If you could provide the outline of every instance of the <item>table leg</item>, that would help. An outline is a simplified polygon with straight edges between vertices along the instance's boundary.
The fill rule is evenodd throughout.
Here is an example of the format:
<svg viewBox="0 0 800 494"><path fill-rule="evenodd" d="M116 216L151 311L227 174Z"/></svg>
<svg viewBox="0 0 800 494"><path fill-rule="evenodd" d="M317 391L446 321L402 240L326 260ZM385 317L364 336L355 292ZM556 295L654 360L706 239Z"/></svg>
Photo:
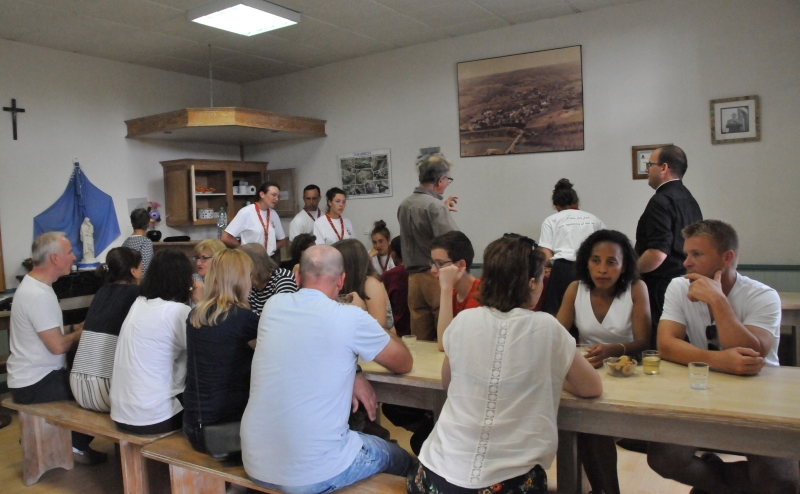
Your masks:
<svg viewBox="0 0 800 494"><path fill-rule="evenodd" d="M171 480L172 494L225 494L226 490L224 480L219 477L209 475L186 469L176 465L169 465Z"/></svg>
<svg viewBox="0 0 800 494"><path fill-rule="evenodd" d="M582 472L580 463L578 459L577 432L558 430L558 437L557 464L557 486L559 494L581 494L582 480Z"/></svg>
<svg viewBox="0 0 800 494"><path fill-rule="evenodd" d="M42 475L49 470L59 467L70 471L74 466L72 451L71 431L67 429L47 423L44 418L20 411L19 415L21 431L21 446L23 457L23 482L25 486L29 486L37 482Z"/></svg>

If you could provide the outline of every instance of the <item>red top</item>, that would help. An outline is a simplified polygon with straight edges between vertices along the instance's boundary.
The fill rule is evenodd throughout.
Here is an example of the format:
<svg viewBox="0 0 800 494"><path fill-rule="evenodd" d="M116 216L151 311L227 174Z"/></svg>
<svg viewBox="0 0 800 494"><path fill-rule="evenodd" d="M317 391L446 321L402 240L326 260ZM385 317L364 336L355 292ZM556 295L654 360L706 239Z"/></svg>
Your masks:
<svg viewBox="0 0 800 494"><path fill-rule="evenodd" d="M460 304L457 299L457 290L453 290L453 317L463 310L467 309L480 307L480 303L475 298L479 292L480 278L476 278L467 296Z"/></svg>
<svg viewBox="0 0 800 494"><path fill-rule="evenodd" d="M398 336L401 336L410 334L410 315L408 307L408 274L403 264L383 272L381 276L391 304L394 321L394 326Z"/></svg>

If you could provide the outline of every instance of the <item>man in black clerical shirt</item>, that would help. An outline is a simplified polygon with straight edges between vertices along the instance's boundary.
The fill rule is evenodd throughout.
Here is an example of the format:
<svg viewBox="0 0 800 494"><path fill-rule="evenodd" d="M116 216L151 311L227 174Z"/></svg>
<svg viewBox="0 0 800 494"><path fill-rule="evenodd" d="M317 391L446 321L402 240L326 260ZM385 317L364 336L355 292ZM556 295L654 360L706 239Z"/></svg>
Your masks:
<svg viewBox="0 0 800 494"><path fill-rule="evenodd" d="M687 160L684 151L677 146L669 145L654 150L647 165L648 183L656 192L648 203L637 225L635 249L639 257L638 266L649 292L652 318L651 348L655 348L658 323L662 312L665 293L671 279L687 274L683 264L686 257L683 251L684 240L681 232L683 228L703 219L699 205L690 192L683 184L682 179L687 169Z"/></svg>

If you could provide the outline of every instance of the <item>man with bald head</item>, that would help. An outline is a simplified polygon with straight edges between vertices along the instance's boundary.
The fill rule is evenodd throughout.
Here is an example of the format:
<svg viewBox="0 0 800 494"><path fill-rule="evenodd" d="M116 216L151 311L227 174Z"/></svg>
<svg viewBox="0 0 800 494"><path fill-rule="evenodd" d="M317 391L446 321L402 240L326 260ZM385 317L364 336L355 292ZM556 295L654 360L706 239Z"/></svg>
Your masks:
<svg viewBox="0 0 800 494"><path fill-rule="evenodd" d="M397 445L378 438L348 430L348 419L354 399L354 383L357 359L376 362L396 373L410 372L413 362L410 353L397 337L386 332L374 318L358 307L337 303L337 296L344 283L343 258L335 248L318 244L306 250L301 257L299 279L301 288L298 292L274 295L266 304L259 324L257 344L252 366L250 396L241 424L243 464L248 474L259 485L291 494L315 493L338 489L374 474L382 472L404 476L410 466L410 455ZM374 408L367 407L373 418Z"/></svg>

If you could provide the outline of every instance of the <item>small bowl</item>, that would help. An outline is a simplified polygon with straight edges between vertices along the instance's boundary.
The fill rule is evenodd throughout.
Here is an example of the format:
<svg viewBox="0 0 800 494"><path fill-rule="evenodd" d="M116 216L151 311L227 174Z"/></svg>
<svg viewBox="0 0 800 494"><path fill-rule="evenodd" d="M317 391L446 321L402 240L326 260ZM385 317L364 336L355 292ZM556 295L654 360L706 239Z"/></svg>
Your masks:
<svg viewBox="0 0 800 494"><path fill-rule="evenodd" d="M619 357L609 357L604 360L604 366L608 374L615 377L629 377L635 374L635 371L638 364L635 359L629 359L630 364L619 371L615 366L619 361Z"/></svg>

